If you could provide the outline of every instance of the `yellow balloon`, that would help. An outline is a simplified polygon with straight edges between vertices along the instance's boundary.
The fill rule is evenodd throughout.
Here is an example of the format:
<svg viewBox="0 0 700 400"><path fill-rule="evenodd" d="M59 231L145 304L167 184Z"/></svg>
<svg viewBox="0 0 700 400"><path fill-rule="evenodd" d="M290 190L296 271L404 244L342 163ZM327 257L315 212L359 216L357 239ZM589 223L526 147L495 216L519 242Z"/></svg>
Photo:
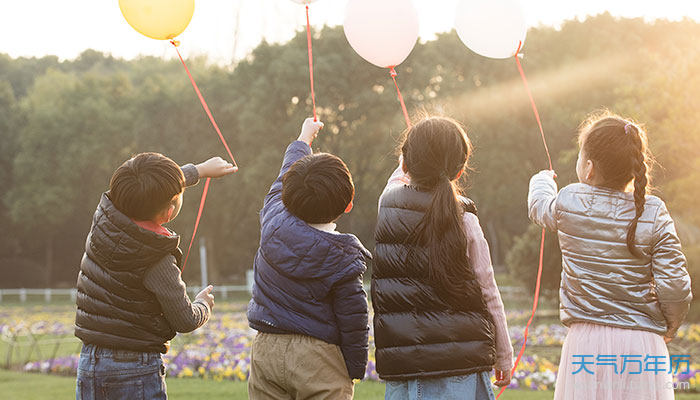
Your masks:
<svg viewBox="0 0 700 400"><path fill-rule="evenodd" d="M126 20L135 30L144 35L151 38L161 40L166 40L174 38L184 31L190 22L194 12L194 0L119 0L119 5L122 13Z"/></svg>

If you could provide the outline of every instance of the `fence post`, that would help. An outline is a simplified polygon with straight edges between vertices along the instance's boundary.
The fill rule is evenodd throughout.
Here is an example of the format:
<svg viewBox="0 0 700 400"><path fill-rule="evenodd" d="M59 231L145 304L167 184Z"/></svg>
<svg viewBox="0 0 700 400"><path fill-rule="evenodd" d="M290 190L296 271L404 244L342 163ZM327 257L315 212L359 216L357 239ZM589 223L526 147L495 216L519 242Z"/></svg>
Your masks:
<svg viewBox="0 0 700 400"><path fill-rule="evenodd" d="M206 250L205 239L203 236L200 240L200 244L199 248L200 254L200 262L201 284L202 287L206 287L208 283L207 268L207 255Z"/></svg>
<svg viewBox="0 0 700 400"><path fill-rule="evenodd" d="M228 288L226 286L222 286L221 288L222 296L223 299L227 299L228 297Z"/></svg>
<svg viewBox="0 0 700 400"><path fill-rule="evenodd" d="M26 301L27 293L26 289L22 288L19 290L19 294L20 302L25 303Z"/></svg>
<svg viewBox="0 0 700 400"><path fill-rule="evenodd" d="M253 287L254 283L254 271L251 269L246 271L246 285L249 293L252 294Z"/></svg>
<svg viewBox="0 0 700 400"><path fill-rule="evenodd" d="M2 301L3 290L1 289L0 289L0 304Z"/></svg>
<svg viewBox="0 0 700 400"><path fill-rule="evenodd" d="M52 293L52 289L48 288L47 288L45 289L44 290L44 294L46 304L51 302Z"/></svg>

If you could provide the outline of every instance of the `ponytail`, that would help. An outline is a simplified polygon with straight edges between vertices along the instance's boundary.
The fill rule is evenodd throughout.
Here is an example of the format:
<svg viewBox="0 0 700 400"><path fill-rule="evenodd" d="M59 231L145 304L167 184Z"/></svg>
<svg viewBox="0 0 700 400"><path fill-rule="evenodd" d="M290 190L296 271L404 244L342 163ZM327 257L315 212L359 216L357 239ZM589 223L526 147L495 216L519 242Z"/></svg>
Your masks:
<svg viewBox="0 0 700 400"><path fill-rule="evenodd" d="M455 181L467 164L471 149L469 141L460 125L453 120L435 117L426 119L413 126L408 132L401 149L406 167L411 178L411 184L422 191L432 193L431 202L421 220L405 241L410 247L406 262L417 263L426 263L415 253L420 247L426 250L429 280L439 296L445 301L457 307L465 307L465 299L474 295L475 288L469 282L475 277L467 258L467 239L463 224L464 211Z"/></svg>
<svg viewBox="0 0 700 400"><path fill-rule="evenodd" d="M466 258L467 250L467 240L462 218L464 212L456 197L455 186L445 174L439 177L437 184L432 193L431 204L417 227L409 237L407 242L427 248L429 279L443 296L442 297L450 302L454 302L468 294L468 289L465 284L467 279L471 278L470 269Z"/></svg>

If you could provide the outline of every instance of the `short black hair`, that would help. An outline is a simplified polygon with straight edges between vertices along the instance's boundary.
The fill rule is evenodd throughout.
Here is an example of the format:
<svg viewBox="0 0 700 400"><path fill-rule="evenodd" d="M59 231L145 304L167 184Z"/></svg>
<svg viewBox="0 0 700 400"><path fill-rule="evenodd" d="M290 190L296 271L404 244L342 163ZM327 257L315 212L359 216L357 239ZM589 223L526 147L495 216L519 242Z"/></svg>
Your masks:
<svg viewBox="0 0 700 400"><path fill-rule="evenodd" d="M328 223L334 221L342 215L354 197L354 186L350 172L344 162L337 156L326 153L320 153L307 156L295 162L283 177L282 201L287 209L293 214L308 223Z"/></svg>
<svg viewBox="0 0 700 400"><path fill-rule="evenodd" d="M124 162L114 173L110 182L109 197L117 209L129 217L138 220L151 220L171 203L174 197L183 191L185 183L184 175L177 163L162 154L149 152L150 153L141 153Z"/></svg>

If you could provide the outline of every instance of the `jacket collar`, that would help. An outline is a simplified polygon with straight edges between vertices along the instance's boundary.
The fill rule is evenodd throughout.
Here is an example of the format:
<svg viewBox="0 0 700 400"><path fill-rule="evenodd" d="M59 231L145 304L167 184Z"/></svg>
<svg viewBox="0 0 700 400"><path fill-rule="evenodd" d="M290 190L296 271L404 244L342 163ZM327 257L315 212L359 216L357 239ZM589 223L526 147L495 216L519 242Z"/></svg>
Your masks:
<svg viewBox="0 0 700 400"><path fill-rule="evenodd" d="M166 236L140 227L127 216L116 208L109 197L108 193L103 193L99 204L93 218L93 222L88 239L88 248L99 255L114 270L128 270L153 264L169 254L175 255L178 251L180 237L176 234Z"/></svg>

